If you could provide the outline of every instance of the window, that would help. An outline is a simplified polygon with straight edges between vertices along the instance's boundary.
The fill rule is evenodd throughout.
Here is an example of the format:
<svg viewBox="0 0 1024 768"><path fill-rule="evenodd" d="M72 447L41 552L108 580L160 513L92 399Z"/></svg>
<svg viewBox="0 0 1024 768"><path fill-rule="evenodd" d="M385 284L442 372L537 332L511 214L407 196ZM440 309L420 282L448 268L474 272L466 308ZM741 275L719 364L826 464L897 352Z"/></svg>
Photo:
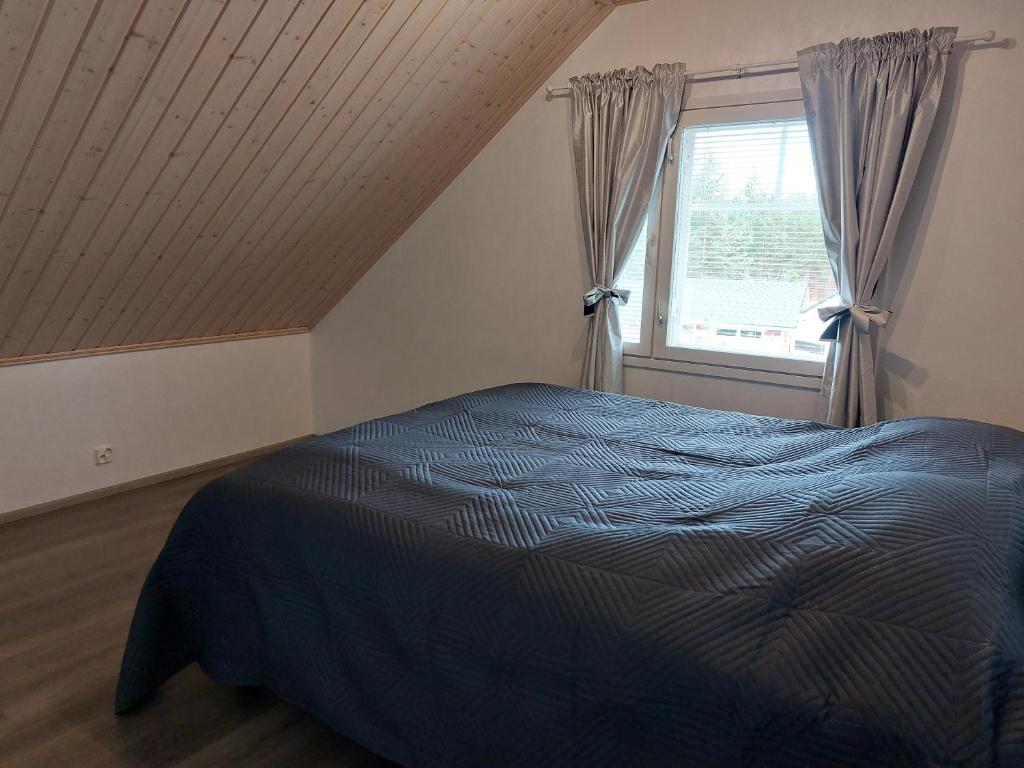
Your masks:
<svg viewBox="0 0 1024 768"><path fill-rule="evenodd" d="M667 348L718 349L785 357L822 356L824 345L811 345L824 329L815 309L822 301L835 297L835 285L825 251L807 128L804 118L704 125L683 128L667 323ZM767 330L778 330L780 334L764 337Z"/></svg>
<svg viewBox="0 0 1024 768"><path fill-rule="evenodd" d="M825 326L818 318L817 307L839 300L825 251L810 144L801 101L795 98L773 102L685 111L674 143L675 162L667 164L659 201L627 263L619 286L633 290L629 304L620 308L625 349L630 354L747 369L817 375L829 346L818 339ZM656 266L645 270L649 230L660 235L653 244Z"/></svg>

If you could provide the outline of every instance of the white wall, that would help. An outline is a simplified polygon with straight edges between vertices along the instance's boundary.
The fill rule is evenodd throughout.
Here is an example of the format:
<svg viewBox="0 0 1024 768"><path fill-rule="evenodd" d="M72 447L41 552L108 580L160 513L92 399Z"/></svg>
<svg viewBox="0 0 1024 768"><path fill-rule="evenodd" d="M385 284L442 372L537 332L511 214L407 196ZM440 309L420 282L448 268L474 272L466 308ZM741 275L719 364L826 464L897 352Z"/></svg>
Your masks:
<svg viewBox="0 0 1024 768"><path fill-rule="evenodd" d="M309 344L309 334L304 334L85 357L0 368L0 513L6 512L251 450L312 432ZM110 443L114 450L114 462L100 467L93 464L93 446Z"/></svg>
<svg viewBox="0 0 1024 768"><path fill-rule="evenodd" d="M565 100L546 102L539 91L417 222L312 333L314 421L319 432L463 391L518 380L577 383L585 326L579 299L588 286L580 247ZM975 418L1024 428L1024 351L1018 309L1024 278L1024 157L1019 142L1024 103L1020 97L1024 55L1017 47L955 54L944 104L907 217L886 291L897 314L881 338L880 387L884 416L939 415ZM776 0L740 0L711 4L688 0L654 0L618 8L550 80L560 86L574 73L683 59L692 68L787 57L813 43L916 26L958 25L967 33L991 28L1014 38L1024 33L1024 4L1018 0ZM811 416L816 396L811 391L677 374L626 369L627 392L708 406L788 416ZM697 86L693 95L797 87L795 74Z"/></svg>

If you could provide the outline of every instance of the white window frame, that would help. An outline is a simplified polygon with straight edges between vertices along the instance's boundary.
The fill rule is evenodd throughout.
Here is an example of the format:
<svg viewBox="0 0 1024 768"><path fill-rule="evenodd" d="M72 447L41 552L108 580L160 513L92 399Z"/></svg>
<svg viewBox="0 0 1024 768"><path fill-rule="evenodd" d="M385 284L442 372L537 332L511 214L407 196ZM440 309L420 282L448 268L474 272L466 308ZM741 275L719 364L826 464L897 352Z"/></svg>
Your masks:
<svg viewBox="0 0 1024 768"><path fill-rule="evenodd" d="M640 341L634 344L623 344L626 366L696 373L818 389L824 368L824 361L684 347L667 346L667 321L675 240L674 233L681 162L681 142L684 128L700 125L752 122L805 116L801 94L798 89L750 95L737 95L699 100L690 99L683 111L656 195L650 220Z"/></svg>
<svg viewBox="0 0 1024 768"><path fill-rule="evenodd" d="M622 342L623 354L647 357L651 356L653 332L653 324L650 320L654 299L658 268L660 223L662 204L663 185L659 182L648 213L647 232L647 243L645 256L643 301L641 311L640 338L638 342Z"/></svg>

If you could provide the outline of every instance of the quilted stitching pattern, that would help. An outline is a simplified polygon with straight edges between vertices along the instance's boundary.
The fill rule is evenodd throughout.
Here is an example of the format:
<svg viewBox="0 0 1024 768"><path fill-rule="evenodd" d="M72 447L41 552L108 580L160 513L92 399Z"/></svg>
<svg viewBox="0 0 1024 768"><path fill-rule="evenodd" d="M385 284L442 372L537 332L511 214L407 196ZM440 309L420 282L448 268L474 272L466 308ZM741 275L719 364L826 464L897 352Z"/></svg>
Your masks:
<svg viewBox="0 0 1024 768"><path fill-rule="evenodd" d="M184 664L198 660L212 677L231 683L264 684L380 753L411 766L986 765L1024 760L1024 583L1024 435L1009 429L956 420L913 419L848 430L544 385L522 384L472 393L305 441L208 485L187 506L143 589L125 656L118 694L119 710L135 705Z"/></svg>

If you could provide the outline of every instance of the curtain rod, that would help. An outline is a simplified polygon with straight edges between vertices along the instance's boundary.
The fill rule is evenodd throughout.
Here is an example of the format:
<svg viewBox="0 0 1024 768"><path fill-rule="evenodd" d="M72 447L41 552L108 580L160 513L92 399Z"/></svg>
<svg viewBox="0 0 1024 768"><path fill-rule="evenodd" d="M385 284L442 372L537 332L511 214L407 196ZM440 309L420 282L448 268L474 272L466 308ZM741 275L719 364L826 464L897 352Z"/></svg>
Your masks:
<svg viewBox="0 0 1024 768"><path fill-rule="evenodd" d="M798 63L797 59L779 59L702 70L687 71L684 78L688 81L696 77L706 76L723 77L732 75L736 78L765 74L774 74L777 70L795 67ZM956 37L954 43L961 44L977 42L991 42L995 40L996 34L994 30L988 30L982 33ZM572 90L568 87L559 88L548 85L545 90L548 99L568 96Z"/></svg>

